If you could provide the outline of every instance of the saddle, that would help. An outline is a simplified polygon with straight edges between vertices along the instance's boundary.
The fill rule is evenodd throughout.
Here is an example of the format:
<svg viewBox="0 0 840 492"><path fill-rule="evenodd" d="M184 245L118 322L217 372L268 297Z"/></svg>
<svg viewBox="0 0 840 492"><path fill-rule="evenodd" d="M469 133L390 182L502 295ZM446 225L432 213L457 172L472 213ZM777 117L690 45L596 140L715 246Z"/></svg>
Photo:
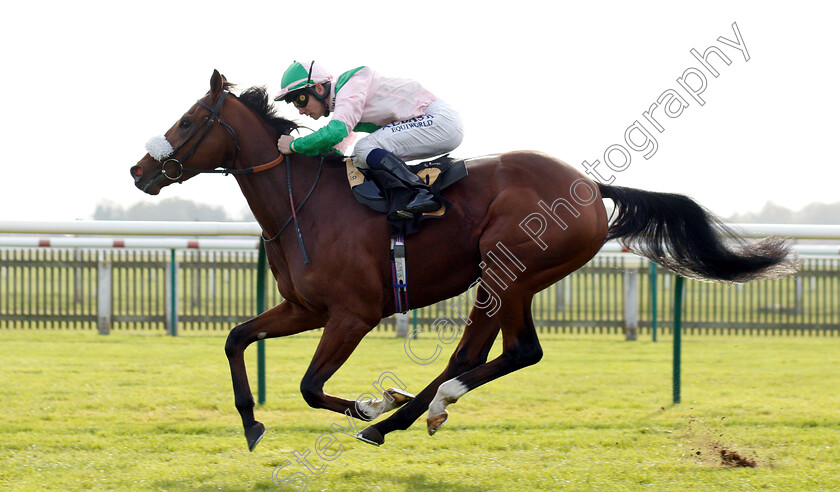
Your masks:
<svg viewBox="0 0 840 492"><path fill-rule="evenodd" d="M431 192L442 206L437 211L428 213L409 219L396 218L394 212L403 208L412 198L413 190L407 187L385 171L370 169L359 169L353 163L351 158L345 159L348 180L353 194L357 201L377 212L387 214L387 220L392 227L392 232L406 236L418 231L424 220L444 217L452 204L442 196L442 191L468 175L464 159L453 159L446 155L439 158L407 167L429 185Z"/></svg>

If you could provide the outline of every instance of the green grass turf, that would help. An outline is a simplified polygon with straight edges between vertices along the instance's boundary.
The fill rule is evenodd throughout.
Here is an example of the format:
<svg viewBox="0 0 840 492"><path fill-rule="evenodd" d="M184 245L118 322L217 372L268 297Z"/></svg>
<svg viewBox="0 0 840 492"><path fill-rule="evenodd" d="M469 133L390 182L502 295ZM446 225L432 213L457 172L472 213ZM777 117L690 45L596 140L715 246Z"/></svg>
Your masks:
<svg viewBox="0 0 840 492"><path fill-rule="evenodd" d="M234 405L223 336L186 337L1 330L0 339L0 490L294 490L305 483L305 490L435 490L458 491L511 490L837 490L840 486L840 340L834 337L683 337L682 404L671 406L671 345L668 340L627 342L616 336L543 336L544 361L472 391L450 407L450 420L433 438L426 435L424 418L407 431L390 433L382 447L369 446L332 429L331 424L348 427L345 416L307 407L297 388L318 340L314 333L267 342L268 402L256 410L269 432L253 453L248 452ZM445 346L440 359L424 367L412 362L399 339L377 333L368 338L325 388L331 393L352 399L373 391L372 383L386 370L395 374L415 393L440 372L453 347ZM315 454L316 439L332 431L336 440L329 449L336 456L328 462ZM427 358L435 350L433 337L426 335L412 346L417 354ZM256 388L256 351L251 347L247 356L252 385ZM277 480L299 474L281 489L272 482L272 472L284 461L290 462L274 474ZM311 470L295 461L294 453L307 454Z"/></svg>

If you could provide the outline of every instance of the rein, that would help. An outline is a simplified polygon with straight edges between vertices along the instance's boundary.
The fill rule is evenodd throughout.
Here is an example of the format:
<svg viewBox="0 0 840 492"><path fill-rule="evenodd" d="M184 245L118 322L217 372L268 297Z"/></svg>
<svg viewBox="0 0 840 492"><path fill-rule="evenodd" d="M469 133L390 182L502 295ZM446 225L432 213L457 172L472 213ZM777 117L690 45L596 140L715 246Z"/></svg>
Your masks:
<svg viewBox="0 0 840 492"><path fill-rule="evenodd" d="M161 162L160 174L172 181L179 181L185 172L197 174L210 173L229 175L240 175L253 174L269 170L281 164L286 158L283 154L271 162L244 169L203 169L185 168L184 164L195 152L214 125L217 121L226 130L233 140L234 144L234 155L231 163L235 163L237 154L241 150L234 129L220 118L220 111L228 92L223 91L214 107L211 107L200 100L196 102L204 108L210 111L210 115L204 118L201 124L176 148L171 151L170 156ZM264 230L260 236L266 244L278 239L293 220L305 265L311 264L307 253L298 221L297 214L311 196L320 178L324 162L323 155L319 162L318 172L309 190L300 204L296 207L294 202L291 178L291 156L286 162L286 176L288 193L292 211L290 216L276 234L267 240ZM174 157L179 150L203 129L197 140L181 160ZM175 170L170 174L169 169Z"/></svg>
<svg viewBox="0 0 840 492"><path fill-rule="evenodd" d="M294 203L291 191L290 166L287 164L287 179L290 202L292 205L292 214L286 221L280 229L279 232L270 238L266 238L264 232L262 238L266 244L272 242L279 238L291 222L293 220L297 221L296 213L301 210L312 194L319 180L323 167L324 158L322 156L319 162L318 171L312 185L302 201L297 207L294 207Z"/></svg>
<svg viewBox="0 0 840 492"><path fill-rule="evenodd" d="M319 166L315 179L300 205L296 207L295 206L291 181L291 157L286 166L286 174L288 194L292 212L290 217L286 221L277 233L268 240L265 236L265 230L262 234L262 239L265 244L270 243L278 239L293 220L294 222L298 240L304 262L307 265L311 263L304 243L297 216L297 212L304 206L312 194L320 178L321 172L323 168L324 157L322 156L319 161Z"/></svg>

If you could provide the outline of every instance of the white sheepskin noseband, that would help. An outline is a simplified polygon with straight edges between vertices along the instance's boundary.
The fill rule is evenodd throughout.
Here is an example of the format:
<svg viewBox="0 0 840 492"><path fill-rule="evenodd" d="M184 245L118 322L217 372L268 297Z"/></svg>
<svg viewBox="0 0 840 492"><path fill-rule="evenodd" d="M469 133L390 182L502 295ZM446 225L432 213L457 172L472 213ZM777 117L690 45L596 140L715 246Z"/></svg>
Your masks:
<svg viewBox="0 0 840 492"><path fill-rule="evenodd" d="M172 146L164 136L155 136L148 140L145 146L148 153L155 159L160 162L169 157L175 152Z"/></svg>

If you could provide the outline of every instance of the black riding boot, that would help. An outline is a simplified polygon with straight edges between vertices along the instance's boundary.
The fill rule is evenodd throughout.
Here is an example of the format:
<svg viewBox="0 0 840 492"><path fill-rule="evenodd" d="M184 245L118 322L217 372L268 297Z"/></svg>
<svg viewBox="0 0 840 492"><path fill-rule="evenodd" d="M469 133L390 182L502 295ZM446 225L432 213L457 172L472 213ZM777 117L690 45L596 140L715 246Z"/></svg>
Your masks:
<svg viewBox="0 0 840 492"><path fill-rule="evenodd" d="M425 182L418 176L410 171L405 162L390 153L385 153L374 168L384 170L396 178L408 187L417 191L412 199L403 209L396 212L398 216L405 219L409 219L426 212L433 212L439 209L441 205L434 198Z"/></svg>

